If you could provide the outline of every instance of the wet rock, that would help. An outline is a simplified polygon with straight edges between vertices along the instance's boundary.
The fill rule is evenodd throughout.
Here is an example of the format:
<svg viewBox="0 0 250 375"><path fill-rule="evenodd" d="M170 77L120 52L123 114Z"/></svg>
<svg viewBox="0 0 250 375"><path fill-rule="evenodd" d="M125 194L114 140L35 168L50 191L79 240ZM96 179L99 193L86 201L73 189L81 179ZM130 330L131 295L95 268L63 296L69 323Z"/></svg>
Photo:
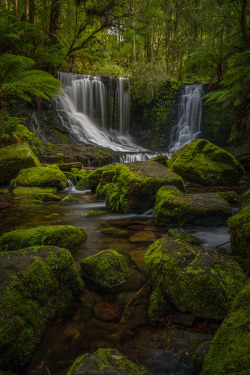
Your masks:
<svg viewBox="0 0 250 375"><path fill-rule="evenodd" d="M42 196L47 194L51 194L55 195L57 191L57 188L55 187L45 187L47 188L39 187L24 187L18 186L20 187L17 187L12 190L12 194L16 197L29 197Z"/></svg>
<svg viewBox="0 0 250 375"><path fill-rule="evenodd" d="M78 199L74 197L70 196L68 196L64 197L61 201L61 204L64 205L69 205L78 203Z"/></svg>
<svg viewBox="0 0 250 375"><path fill-rule="evenodd" d="M67 375L86 375L90 374L96 375L100 374L107 375L150 375L151 373L147 368L137 365L128 359L116 349L98 349L95 353L91 354L85 354L77 359L67 373Z"/></svg>
<svg viewBox="0 0 250 375"><path fill-rule="evenodd" d="M250 256L250 204L248 204L235 215L227 220L227 224L230 230L231 245L232 251L235 255L239 255L245 258L249 264Z"/></svg>
<svg viewBox="0 0 250 375"><path fill-rule="evenodd" d="M157 238L155 233L154 232L144 231L139 231L135 233L128 239L132 242L152 242L156 240Z"/></svg>
<svg viewBox="0 0 250 375"><path fill-rule="evenodd" d="M183 375L194 375L194 368L192 364L187 364L181 361L180 356L178 353L172 351L162 350L155 350L154 352L150 353L145 365L152 371L154 375L170 375L174 374Z"/></svg>
<svg viewBox="0 0 250 375"><path fill-rule="evenodd" d="M168 226L189 224L214 223L215 221L218 223L225 223L227 218L231 215L231 211L229 203L222 198L213 193L207 193L187 194L183 193L173 186L164 186L157 192L154 210L155 221L157 225L164 225Z"/></svg>
<svg viewBox="0 0 250 375"><path fill-rule="evenodd" d="M205 358L204 366L203 366L201 374L204 375L222 375L226 373L231 375L236 374L247 374L249 371L250 360L249 359L250 335L250 324L249 320L250 314L250 283L248 283L241 291L236 298L229 313L226 317L216 333L211 345L209 352Z"/></svg>
<svg viewBox="0 0 250 375"><path fill-rule="evenodd" d="M167 231L168 236L174 237L177 239L181 240L182 242L186 242L191 244L198 245L199 244L199 240L194 236L190 233L189 233L184 230L180 228L172 228Z"/></svg>
<svg viewBox="0 0 250 375"><path fill-rule="evenodd" d="M236 192L232 191L222 191L224 192L220 192L216 194L221 197L227 201L227 202L231 204L235 204L237 203L239 199L239 195Z"/></svg>
<svg viewBox="0 0 250 375"><path fill-rule="evenodd" d="M0 183L7 182L17 177L17 176L21 169L25 168L36 167L40 167L40 162L34 154L28 145L24 143L20 143L0 148Z"/></svg>
<svg viewBox="0 0 250 375"><path fill-rule="evenodd" d="M97 169L89 174L89 181L91 189L94 193L96 191L98 186L98 196L100 196L102 192L100 192L105 184L109 182L112 182L112 180L116 171L116 167L120 165L116 163L113 163Z"/></svg>
<svg viewBox="0 0 250 375"><path fill-rule="evenodd" d="M167 165L168 157L167 155L159 155L151 159L150 160L150 161L154 161L164 165L165 166Z"/></svg>
<svg viewBox="0 0 250 375"><path fill-rule="evenodd" d="M30 187L55 187L59 190L65 189L67 182L67 178L63 172L56 168L44 167L34 167L32 168L22 169L17 176L16 181L17 186Z"/></svg>
<svg viewBox="0 0 250 375"><path fill-rule="evenodd" d="M12 251L35 245L56 246L70 249L72 248L87 238L87 234L83 228L64 225L55 225L51 226L40 226L28 229L19 229L3 234L0 239L0 251Z"/></svg>
<svg viewBox="0 0 250 375"><path fill-rule="evenodd" d="M242 194L239 198L239 202L241 207L243 208L248 205L250 205L250 189L247 190L247 191Z"/></svg>
<svg viewBox="0 0 250 375"><path fill-rule="evenodd" d="M11 206L10 205L9 203L8 203L0 203L0 211L5 209Z"/></svg>
<svg viewBox="0 0 250 375"><path fill-rule="evenodd" d="M110 289L116 287L125 283L128 276L128 271L127 266L125 260L123 256L117 252L113 250L104 250L94 255L80 260L81 272L82 277L84 280L88 280L92 282L100 287Z"/></svg>
<svg viewBox="0 0 250 375"><path fill-rule="evenodd" d="M95 305L94 308L95 315L99 318L103 320L111 320L118 319L121 313L120 308L115 304L110 303L106 302L100 302Z"/></svg>
<svg viewBox="0 0 250 375"><path fill-rule="evenodd" d="M77 168L75 169L81 170L83 166L81 162L72 162L70 163L64 163L58 164L58 168L59 167L61 171L66 172L64 171L68 172L71 172L72 167L73 168Z"/></svg>
<svg viewBox="0 0 250 375"><path fill-rule="evenodd" d="M205 250L170 237L163 238L150 245L145 256L145 261L147 266L148 274L154 290L160 290L165 299L181 311L190 312L196 316L212 319L224 319L229 310L234 299L237 294L241 289L246 281L246 277L238 264L227 257L226 258L214 251Z"/></svg>
<svg viewBox="0 0 250 375"><path fill-rule="evenodd" d="M83 284L77 273L73 259L68 250L51 247L38 247L40 246L22 250L9 252L0 252L0 350L1 354L0 359L0 368L6 370L14 370L25 363L29 360L38 342L45 330L46 324L51 317L54 316L58 309L63 307L75 296L83 290Z"/></svg>
<svg viewBox="0 0 250 375"><path fill-rule="evenodd" d="M195 321L196 317L194 315L190 314L186 314L184 315L180 315L173 318L170 318L170 321L176 324L188 327L192 327Z"/></svg>
<svg viewBox="0 0 250 375"><path fill-rule="evenodd" d="M173 171L189 181L207 186L214 185L232 185L237 184L244 173L244 169L238 161L234 157L234 156L217 146L204 139L197 139L186 145L179 150L175 152L168 162L168 165Z"/></svg>
<svg viewBox="0 0 250 375"><path fill-rule="evenodd" d="M99 210L100 211L94 210L93 210L89 212L87 216L89 218L103 215L107 213L107 211Z"/></svg>

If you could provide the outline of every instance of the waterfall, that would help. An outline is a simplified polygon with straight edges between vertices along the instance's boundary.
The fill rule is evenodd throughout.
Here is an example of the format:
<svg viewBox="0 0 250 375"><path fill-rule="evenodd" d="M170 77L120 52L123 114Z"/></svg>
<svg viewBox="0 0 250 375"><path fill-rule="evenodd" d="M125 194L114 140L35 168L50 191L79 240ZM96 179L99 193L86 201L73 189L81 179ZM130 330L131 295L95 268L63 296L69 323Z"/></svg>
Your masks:
<svg viewBox="0 0 250 375"><path fill-rule="evenodd" d="M178 109L178 123L173 128L171 136L170 152L174 152L185 145L198 138L201 133L202 102L201 98L203 94L203 85L191 85L185 87L182 92L179 102Z"/></svg>
<svg viewBox="0 0 250 375"><path fill-rule="evenodd" d="M136 152L145 151L145 149L136 145L128 134L129 126L129 106L130 102L129 85L128 79L122 78L112 78L106 79L107 83L106 86L101 77L78 74L59 72L58 77L65 87L61 90L63 95L59 95L54 99L53 103L59 114L63 112L66 114L67 120L70 126L66 126L70 131L73 138L82 143L105 147L117 151Z"/></svg>

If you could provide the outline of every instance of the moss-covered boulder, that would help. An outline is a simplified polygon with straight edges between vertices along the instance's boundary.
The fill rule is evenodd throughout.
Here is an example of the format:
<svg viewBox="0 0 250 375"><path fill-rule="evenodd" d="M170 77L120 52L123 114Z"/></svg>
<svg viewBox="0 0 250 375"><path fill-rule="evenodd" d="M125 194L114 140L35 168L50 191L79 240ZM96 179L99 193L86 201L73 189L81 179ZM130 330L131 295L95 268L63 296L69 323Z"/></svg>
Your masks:
<svg viewBox="0 0 250 375"><path fill-rule="evenodd" d="M153 374L145 367L137 365L128 359L116 349L98 349L95 353L91 354L87 353L77 358L67 373L67 375L86 375L90 374L97 375L148 375Z"/></svg>
<svg viewBox="0 0 250 375"><path fill-rule="evenodd" d="M246 281L246 277L238 264L227 257L224 257L216 252L202 249L174 238L169 237L160 239L155 242L149 247L145 256L145 260L149 277L151 281L153 289L158 289L165 297L167 301L171 303L180 310L193 313L195 316L213 319L224 319L230 309L232 302L243 286Z"/></svg>
<svg viewBox="0 0 250 375"><path fill-rule="evenodd" d="M100 252L92 256L80 260L81 271L81 275L84 280L89 280L95 284L103 288L110 289L116 287L125 283L128 276L128 271L126 263L124 257L116 251L108 249Z"/></svg>
<svg viewBox="0 0 250 375"><path fill-rule="evenodd" d="M250 349L250 281L237 296L229 313L216 333L211 345L210 349L206 357L201 374L204 375L245 375L249 374L250 364L249 347Z"/></svg>
<svg viewBox="0 0 250 375"><path fill-rule="evenodd" d="M231 245L232 251L235 255L239 255L243 257L249 261L250 259L250 203L247 206L240 210L237 214L232 217L228 219L227 224L230 230Z"/></svg>
<svg viewBox="0 0 250 375"><path fill-rule="evenodd" d="M183 178L193 182L207 186L215 185L232 185L237 184L244 173L244 169L240 163L235 160L234 156L217 146L204 139L197 139L181 148L180 150L176 151L168 162L168 166L175 172L183 177Z"/></svg>
<svg viewBox="0 0 250 375"><path fill-rule="evenodd" d="M66 172L64 171L68 172L71 172L72 167L73 168L77 168L75 169L81 170L83 166L81 162L73 162L71 163L64 163L58 164L58 168L59 167L61 171Z"/></svg>
<svg viewBox="0 0 250 375"><path fill-rule="evenodd" d="M75 187L77 190L81 190L83 191L91 188L90 187L88 176L86 176L88 175L84 176L77 182Z"/></svg>
<svg viewBox="0 0 250 375"><path fill-rule="evenodd" d="M44 332L48 320L55 314L58 309L65 306L67 302L83 290L83 281L78 277L76 268L72 257L68 250L51 247L36 247L12 252L6 252L0 253L0 351L0 368L4 370L15 370L22 364L26 363L30 358L39 340Z"/></svg>
<svg viewBox="0 0 250 375"><path fill-rule="evenodd" d="M214 193L207 193L187 194L183 193L173 186L165 186L158 190L155 201L154 213L156 225L175 226L205 222L220 222L225 223L228 218L231 214L230 206L228 202Z"/></svg>
<svg viewBox="0 0 250 375"><path fill-rule="evenodd" d="M247 190L247 191L242 194L239 198L239 202L241 207L246 207L244 206L250 205L250 189Z"/></svg>
<svg viewBox="0 0 250 375"><path fill-rule="evenodd" d="M151 159L148 160L150 161L154 161L164 165L165 167L167 164L168 160L168 156L163 154L159 155L157 155L157 156Z"/></svg>
<svg viewBox="0 0 250 375"><path fill-rule="evenodd" d="M59 190L65 189L67 182L67 178L63 172L58 169L54 168L46 167L34 167L32 168L22 169L19 173L16 179L17 186L30 187L55 187Z"/></svg>
<svg viewBox="0 0 250 375"><path fill-rule="evenodd" d="M153 161L148 161L144 162L133 162L125 165L121 165L116 168L115 174L112 180L112 183L104 185L103 189L106 194L106 206L114 211L133 212L141 212L153 207L156 194L159 188L165 185L173 185L184 191L184 184L182 178L169 169L158 163Z"/></svg>
<svg viewBox="0 0 250 375"><path fill-rule="evenodd" d="M21 187L17 187L12 190L12 194L16 197L34 197L38 195L51 194L56 194L57 190L55 187L48 188L32 187L23 187L19 186Z"/></svg>
<svg viewBox="0 0 250 375"><path fill-rule="evenodd" d="M172 228L167 231L168 236L175 237L175 238L181 240L179 241L186 242L191 244L198 245L199 244L199 240L194 236L190 233L187 232L181 228Z"/></svg>
<svg viewBox="0 0 250 375"><path fill-rule="evenodd" d="M55 246L71 249L72 248L87 238L87 234L83 228L64 225L56 225L52 226L41 226L28 229L20 229L5 233L1 236L0 241L0 251L12 251L27 247L36 245Z"/></svg>
<svg viewBox="0 0 250 375"><path fill-rule="evenodd" d="M20 170L24 168L36 167L40 167L40 162L34 154L28 144L22 143L18 143L20 144L15 144L1 148L0 149L0 184L4 182L10 181L12 179L16 178Z"/></svg>
<svg viewBox="0 0 250 375"><path fill-rule="evenodd" d="M103 173L104 172L108 172L106 175L105 179L105 183L110 182L112 182L112 180L115 174L116 168L119 167L119 164L115 163L113 163L97 169L88 175L90 187L93 192L95 192L101 180ZM103 188L104 183L102 183L101 185ZM110 177L107 179L108 175ZM100 186L99 189L101 188Z"/></svg>

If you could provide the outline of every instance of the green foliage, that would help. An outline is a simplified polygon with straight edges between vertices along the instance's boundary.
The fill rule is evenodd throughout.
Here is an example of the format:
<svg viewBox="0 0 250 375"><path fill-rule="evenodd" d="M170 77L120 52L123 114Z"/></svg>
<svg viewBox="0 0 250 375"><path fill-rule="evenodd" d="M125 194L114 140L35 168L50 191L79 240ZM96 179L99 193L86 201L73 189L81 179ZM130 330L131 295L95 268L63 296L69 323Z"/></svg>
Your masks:
<svg viewBox="0 0 250 375"><path fill-rule="evenodd" d="M125 194L122 193L120 187L117 185L113 183L109 183L105 185L104 185L102 189L100 190L100 194L102 194L106 195L106 199L108 207L113 211L123 211L123 207L125 203Z"/></svg>
<svg viewBox="0 0 250 375"><path fill-rule="evenodd" d="M53 77L48 73L42 71L30 69L36 64L33 60L19 55L20 56L9 54L4 54L0 56L0 99L6 98L8 96L12 96L31 101L31 97L34 95L49 100L49 96L54 96L59 93L59 89L62 85L61 82Z"/></svg>

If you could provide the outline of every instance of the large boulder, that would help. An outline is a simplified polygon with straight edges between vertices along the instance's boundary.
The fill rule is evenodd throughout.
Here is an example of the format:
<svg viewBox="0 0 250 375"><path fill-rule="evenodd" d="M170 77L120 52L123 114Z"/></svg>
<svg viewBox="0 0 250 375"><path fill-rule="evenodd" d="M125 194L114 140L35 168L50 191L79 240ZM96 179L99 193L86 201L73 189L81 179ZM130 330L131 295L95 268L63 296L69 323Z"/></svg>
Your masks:
<svg viewBox="0 0 250 375"><path fill-rule="evenodd" d="M205 222L221 222L225 223L227 218L231 215L231 210L228 202L214 193L208 193L186 194L180 191L175 186L165 186L158 190L156 197L154 211L155 221L157 225L176 226Z"/></svg>
<svg viewBox="0 0 250 375"><path fill-rule="evenodd" d="M243 286L246 281L246 277L238 264L227 257L224 257L215 251L205 250L171 237L159 239L148 248L145 258L148 274L152 284L153 290L156 290L159 296L163 295L165 299L180 310L193 313L195 316L213 319L224 319L230 309L232 302Z"/></svg>
<svg viewBox="0 0 250 375"><path fill-rule="evenodd" d="M228 219L227 224L230 230L231 245L232 251L235 255L243 256L248 262L250 259L250 203L247 206L240 210L237 214L232 217Z"/></svg>
<svg viewBox="0 0 250 375"><path fill-rule="evenodd" d="M97 188L97 187L100 183L101 180L104 173L106 173L104 180L99 187L99 189L104 186L104 184L111 182L115 174L117 166L118 168L120 164L114 163L99 168L92 172L88 175L90 187L93 192L95 192Z"/></svg>
<svg viewBox="0 0 250 375"><path fill-rule="evenodd" d="M153 207L156 194L159 188L165 185L173 185L184 191L184 183L181 177L176 174L166 167L154 161L147 161L145 162L139 161L137 162L132 162L125 165L120 165L116 167L116 171L111 183L104 185L103 189L106 194L106 205L114 211L133 212L141 212Z"/></svg>
<svg viewBox="0 0 250 375"><path fill-rule="evenodd" d="M57 310L65 306L71 299L82 291L84 285L82 281L78 276L76 268L72 257L68 250L51 247L35 247L17 251L0 253L0 356L0 368L4 370L15 370L29 360L38 342L45 330L47 321L55 315Z"/></svg>
<svg viewBox="0 0 250 375"><path fill-rule="evenodd" d="M0 251L12 251L27 247L36 245L55 246L71 249L72 248L87 238L87 234L83 228L63 225L55 225L53 226L41 226L28 229L19 229L3 234L0 239Z"/></svg>
<svg viewBox="0 0 250 375"><path fill-rule="evenodd" d="M90 375L88 374L97 375L148 375L153 374L145 367L137 365L128 359L116 349L98 349L95 353L91 354L87 353L82 356L77 358L67 373L67 375Z"/></svg>
<svg viewBox="0 0 250 375"><path fill-rule="evenodd" d="M202 370L201 375L245 375L249 374L250 364L249 350L250 346L250 283L248 283L243 290L239 293L235 300L229 313L216 333L211 345L210 349L205 359L204 365Z"/></svg>
<svg viewBox="0 0 250 375"><path fill-rule="evenodd" d="M26 187L55 187L59 190L65 189L67 182L67 178L63 172L57 168L45 167L34 167L32 168L22 169L19 173L16 179L16 185Z"/></svg>
<svg viewBox="0 0 250 375"><path fill-rule="evenodd" d="M125 283L128 276L128 271L127 266L125 260L123 256L117 252L113 250L104 250L92 256L80 260L81 274L82 278L86 281L90 281L102 288L111 289Z"/></svg>
<svg viewBox="0 0 250 375"><path fill-rule="evenodd" d="M18 174L21 169L26 168L35 167L39 167L40 163L32 151L29 145L24 143L18 143L20 144L15 144L0 148L0 183L7 182L17 177Z"/></svg>
<svg viewBox="0 0 250 375"><path fill-rule="evenodd" d="M175 172L183 177L183 178L193 182L207 186L214 185L232 185L237 184L244 173L244 169L240 163L234 158L234 156L217 146L204 139L197 139L175 152L168 162L168 166Z"/></svg>

